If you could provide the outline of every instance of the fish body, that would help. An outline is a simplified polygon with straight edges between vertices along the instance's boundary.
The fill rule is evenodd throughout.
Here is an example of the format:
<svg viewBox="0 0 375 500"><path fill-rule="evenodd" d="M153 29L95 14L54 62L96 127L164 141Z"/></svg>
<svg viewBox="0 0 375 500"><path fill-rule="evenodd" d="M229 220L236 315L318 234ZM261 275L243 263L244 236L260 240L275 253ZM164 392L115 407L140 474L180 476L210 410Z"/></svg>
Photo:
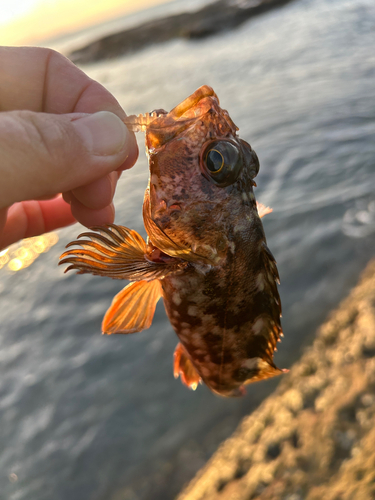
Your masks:
<svg viewBox="0 0 375 500"><path fill-rule="evenodd" d="M103 321L103 333L130 333L150 327L157 300L162 296L168 317L180 341L174 354L174 374L193 390L202 381L214 392L224 396L238 396L244 394L246 384L280 374L283 370L278 369L273 362L273 354L282 332L280 321L281 307L276 283L279 279L275 260L268 248L260 217L271 211L256 202L253 189L259 168L258 158L250 145L238 137L236 127L226 111L220 108L218 97L210 87L203 86L168 113L163 110L126 119L130 129L146 131L146 149L149 157L150 177L144 200L143 216L148 238L147 244L135 231L116 225L96 229L98 233L83 233L90 240L76 241L67 246L80 245L81 249L71 249L64 253L62 263L70 263L69 269L133 281L114 300Z"/></svg>

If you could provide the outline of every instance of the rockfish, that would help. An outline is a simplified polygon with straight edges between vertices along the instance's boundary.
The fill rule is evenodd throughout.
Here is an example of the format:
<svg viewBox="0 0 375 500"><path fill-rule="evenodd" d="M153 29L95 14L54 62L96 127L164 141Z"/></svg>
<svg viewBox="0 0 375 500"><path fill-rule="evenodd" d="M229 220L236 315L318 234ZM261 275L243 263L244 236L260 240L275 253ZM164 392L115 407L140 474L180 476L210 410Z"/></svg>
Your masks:
<svg viewBox="0 0 375 500"><path fill-rule="evenodd" d="M236 128L227 111L219 107L219 99L211 87L203 86L169 112L162 110L126 118L125 122L132 131L146 131L146 148L149 160L150 175L143 206L143 218L148 237L147 243L136 231L117 225L91 228L95 231L79 235L87 239L70 242L59 264L71 264L66 270L77 269L79 274L87 273L119 279L127 279L131 282L115 297L103 320L102 333L134 333L150 327L158 300L162 297L168 317L180 341L174 353L174 374L181 377L183 383L194 390L202 380L214 393L226 396L244 395L246 384L278 375L283 372L273 363L273 355L282 332L280 321L281 307L277 284L279 277L275 260L267 245L260 217L272 210L257 203L253 194L254 180L259 170L259 162L256 154L248 143L238 137Z"/></svg>

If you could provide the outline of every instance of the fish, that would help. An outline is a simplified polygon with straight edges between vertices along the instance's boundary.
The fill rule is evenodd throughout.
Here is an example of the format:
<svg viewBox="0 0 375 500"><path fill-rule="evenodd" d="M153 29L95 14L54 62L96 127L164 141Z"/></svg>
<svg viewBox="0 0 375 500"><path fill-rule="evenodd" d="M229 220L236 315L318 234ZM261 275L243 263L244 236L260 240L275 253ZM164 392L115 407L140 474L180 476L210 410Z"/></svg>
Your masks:
<svg viewBox="0 0 375 500"><path fill-rule="evenodd" d="M175 378L181 377L182 383L194 390L202 382L214 393L227 397L244 396L247 384L279 375L289 370L276 368L273 358L277 343L283 335L281 324L281 303L278 291L279 276L275 259L268 247L261 218L272 210L256 201L253 190L259 169L259 159L249 143L238 136L238 129L225 109L221 109L218 97L211 87L203 85L169 112L161 109L146 114L129 116L124 120L131 132L145 131L150 174L143 204L143 220L148 237L146 242L135 230L114 224L92 228L67 245L59 263L70 265L64 270L129 280L129 284L116 295L103 320L102 332L106 334L134 333L150 327L158 300L162 297L168 318L179 339L174 354L173 370Z"/></svg>

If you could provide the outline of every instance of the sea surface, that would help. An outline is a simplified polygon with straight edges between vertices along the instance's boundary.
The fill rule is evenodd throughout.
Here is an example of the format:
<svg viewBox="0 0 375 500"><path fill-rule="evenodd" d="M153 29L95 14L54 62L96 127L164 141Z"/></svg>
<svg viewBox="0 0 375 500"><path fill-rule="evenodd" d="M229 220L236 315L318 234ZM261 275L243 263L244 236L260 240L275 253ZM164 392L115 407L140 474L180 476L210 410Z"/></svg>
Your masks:
<svg viewBox="0 0 375 500"><path fill-rule="evenodd" d="M375 4L373 0L298 0L247 22L238 29L199 41L177 40L150 47L132 55L81 68L112 91L128 114L173 107L202 84L211 85L239 128L241 137L252 144L262 162L255 192L257 199L275 210L263 220L269 245L279 264L285 337L275 358L279 367L290 367L313 340L315 330L351 288L375 252ZM220 399L202 385L194 392L188 390L172 377L172 358L177 339L159 303L151 329L128 336L101 336L101 318L124 282L92 276L65 275L56 262L65 245L83 230L77 225L59 232L60 240L26 269L11 272L5 265L0 272L0 500L170 500L207 460L223 439L230 435L244 415L252 411L277 386L278 380L249 385L245 399ZM141 217L141 206L148 175L142 135L138 165L122 176L116 195L116 222L145 234ZM60 49L81 44L110 28L106 25L60 40ZM170 5L159 7L155 15L167 13ZM182 1L173 3L174 12L185 7Z"/></svg>

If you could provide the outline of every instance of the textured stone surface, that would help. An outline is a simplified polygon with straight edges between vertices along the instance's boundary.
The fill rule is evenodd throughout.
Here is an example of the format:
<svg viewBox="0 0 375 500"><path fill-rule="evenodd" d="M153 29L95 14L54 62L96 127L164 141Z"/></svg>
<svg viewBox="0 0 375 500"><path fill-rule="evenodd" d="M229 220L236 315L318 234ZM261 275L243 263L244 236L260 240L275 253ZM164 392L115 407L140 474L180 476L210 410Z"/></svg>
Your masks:
<svg viewBox="0 0 375 500"><path fill-rule="evenodd" d="M224 442L208 463L177 498L177 500L321 500L375 500L375 260L366 269L359 283L319 330L314 343L294 366L275 392L252 414L244 419L233 436Z"/></svg>

